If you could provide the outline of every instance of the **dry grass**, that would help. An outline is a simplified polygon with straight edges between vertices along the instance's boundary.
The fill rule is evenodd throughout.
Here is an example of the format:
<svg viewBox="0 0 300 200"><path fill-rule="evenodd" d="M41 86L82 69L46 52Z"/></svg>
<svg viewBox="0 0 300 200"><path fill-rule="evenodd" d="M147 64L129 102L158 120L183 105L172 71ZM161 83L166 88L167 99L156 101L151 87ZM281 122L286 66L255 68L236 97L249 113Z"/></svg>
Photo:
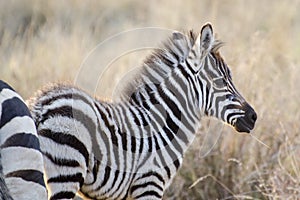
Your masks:
<svg viewBox="0 0 300 200"><path fill-rule="evenodd" d="M165 195L166 199L300 199L300 133L299 129L300 113L300 92L299 88L300 72L300 0L279 1L264 1L204 0L200 2L175 0L162 2L157 0L146 2L123 1L114 3L110 1L36 1L32 0L4 1L0 1L0 77L12 85L26 98L30 97L38 88L50 82L65 81L73 82L83 60L90 50L100 42L113 34L136 27L153 26L175 29L199 29L204 22L211 21L221 39L227 42L226 46L221 50L232 69L235 83L244 96L255 108L258 114L258 121L253 134L271 148L266 147L248 135L236 134L232 128L210 119L205 119L196 140L187 154L183 167ZM124 66L136 63L129 59L121 60L117 63L121 66L109 74L110 82L101 83L110 88L123 76L126 70Z"/></svg>

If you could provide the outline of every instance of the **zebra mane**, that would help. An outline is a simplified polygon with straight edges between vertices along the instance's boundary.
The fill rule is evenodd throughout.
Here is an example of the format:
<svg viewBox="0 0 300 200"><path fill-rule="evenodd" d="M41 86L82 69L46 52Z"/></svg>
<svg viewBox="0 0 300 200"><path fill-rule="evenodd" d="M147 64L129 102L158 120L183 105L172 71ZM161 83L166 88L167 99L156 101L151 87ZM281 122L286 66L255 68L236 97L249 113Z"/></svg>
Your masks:
<svg viewBox="0 0 300 200"><path fill-rule="evenodd" d="M169 76L171 71L178 66L178 64L181 60L185 60L188 56L192 48L196 41L198 34L192 30L187 32L173 32L173 34L157 48L145 59L143 63L139 73L134 76L130 81L131 82L126 83L124 88L121 93L122 94L121 98L127 98L131 96L137 89L143 85L148 84L141 78L144 76L150 75L149 70L155 71L159 76L163 79ZM218 50L225 44L219 40L215 40L213 46L212 44L211 52L216 54L220 56Z"/></svg>

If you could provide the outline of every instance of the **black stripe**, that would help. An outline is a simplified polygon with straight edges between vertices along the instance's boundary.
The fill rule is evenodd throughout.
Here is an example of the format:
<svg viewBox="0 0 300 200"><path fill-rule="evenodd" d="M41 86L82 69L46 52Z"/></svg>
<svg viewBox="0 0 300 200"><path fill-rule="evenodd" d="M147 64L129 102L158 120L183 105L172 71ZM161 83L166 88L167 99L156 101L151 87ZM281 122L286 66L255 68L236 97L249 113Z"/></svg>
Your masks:
<svg viewBox="0 0 300 200"><path fill-rule="evenodd" d="M59 100L60 99L65 99L80 100L92 107L91 103L86 99L83 95L75 93L68 93L66 94L60 94L56 96L52 96L51 98L47 99L46 99L42 101L41 102L42 107L46 105L50 105L51 104L55 101ZM70 89L72 89L71 87ZM54 90L55 92L55 89Z"/></svg>
<svg viewBox="0 0 300 200"><path fill-rule="evenodd" d="M183 49L181 45L182 44L180 44L174 40L172 42L175 48L176 46L177 50L178 52L179 50L179 54L181 54L178 56L183 57L184 57L184 53L185 54ZM174 51L177 51L173 49L171 49Z"/></svg>
<svg viewBox="0 0 300 200"><path fill-rule="evenodd" d="M193 74L197 74L199 71L200 70L195 71L191 65L190 66L189 62L185 61L186 64L189 69ZM199 66L195 66L198 67L199 69Z"/></svg>
<svg viewBox="0 0 300 200"><path fill-rule="evenodd" d="M62 116L70 118L73 118L82 123L88 130L90 134L95 133L96 128L94 123L93 123L92 119L83 112L82 111L67 105L65 106L63 106L52 109L49 109L46 113L45 112L41 118L44 119L39 123L42 123L47 120L51 117L58 116Z"/></svg>
<svg viewBox="0 0 300 200"><path fill-rule="evenodd" d="M93 178L94 178L93 182L88 185L90 185L94 184L96 182L97 178L98 170L99 172L100 161L98 161L95 157L94 160L94 164L92 174L93 172Z"/></svg>
<svg viewBox="0 0 300 200"><path fill-rule="evenodd" d="M69 106L63 106L52 110L48 110L48 112L43 115L42 119L44 119L39 123L42 123L52 116L65 116L67 117L76 119L76 120L81 122L87 129L89 132L90 137L91 135L92 146L92 150L95 156L100 160L102 157L102 152L101 154L100 149L96 136L96 126L93 122L91 118L81 111L76 109ZM81 100L92 108L96 114L96 110L94 109L94 105L86 99L83 95L75 93L69 93L67 94L62 94L45 100L41 102L42 105L46 105L50 104L59 99L70 99L71 101L76 100ZM97 104L95 103L96 107L98 108ZM55 91L56 87L52 90ZM99 129L99 126L97 126L97 129ZM71 87L68 89L72 89Z"/></svg>
<svg viewBox="0 0 300 200"><path fill-rule="evenodd" d="M192 90L195 94L196 95L196 99L194 100L199 101L200 101L200 96L199 92L201 92L203 95L203 91L199 91L198 90L193 79L192 78L188 78L188 81L190 85L191 85L193 89ZM201 80L198 81L200 88L200 90L202 89L203 85L202 86Z"/></svg>
<svg viewBox="0 0 300 200"><path fill-rule="evenodd" d="M158 88L158 93L163 100L164 100L165 104L169 107L171 111L179 121L181 118L181 112L180 110L171 98L165 93L161 87ZM169 92L173 94L176 97L173 92L169 90Z"/></svg>
<svg viewBox="0 0 300 200"><path fill-rule="evenodd" d="M99 137L102 139L108 154L110 154L110 150L111 140L110 141L106 133L101 129L100 123L100 119L99 116L103 115L103 110L102 112L103 106L99 102L95 102L94 106L95 104L97 111L97 118L98 116L97 124L97 128L98 132L100 135ZM100 150L100 146L98 150L101 156L101 157L94 153L96 159L101 161L102 156L103 156ZM111 157L109 156L107 156L107 166L111 166ZM94 146L98 145L99 146L97 138L94 138L94 141L95 145L93 143L93 147ZM95 152L94 148L93 151L94 152Z"/></svg>
<svg viewBox="0 0 300 200"><path fill-rule="evenodd" d="M107 182L109 179L111 172L111 168L108 166L105 167L105 172L103 181L102 182L96 189L96 191L100 190Z"/></svg>
<svg viewBox="0 0 300 200"><path fill-rule="evenodd" d="M170 57L163 56L159 56L159 57L162 61L162 62L168 66L172 67L176 64L172 62L169 58Z"/></svg>
<svg viewBox="0 0 300 200"><path fill-rule="evenodd" d="M159 163L158 162L157 157L155 157L154 160L153 164L158 167L160 167Z"/></svg>
<svg viewBox="0 0 300 200"><path fill-rule="evenodd" d="M209 100L209 105L207 106L208 110L207 108L208 111L211 107L212 109L212 104L214 96L215 93L216 95L217 91L212 92L209 96L210 102ZM208 114L209 114L209 113L208 112Z"/></svg>
<svg viewBox="0 0 300 200"><path fill-rule="evenodd" d="M116 124L110 125L108 118L108 116L105 116L107 115L99 110L99 113L102 119L105 124L106 128L108 129L110 134L111 134L111 139L112 143L118 147L118 140L116 135L117 131L115 125ZM110 115L109 111L107 114Z"/></svg>
<svg viewBox="0 0 300 200"><path fill-rule="evenodd" d="M163 129L167 136L170 142L171 140L172 144L174 141L177 145L177 140L175 140L177 139L173 140L175 136L173 135L177 133L175 133L173 134L171 130L165 126L164 125ZM181 151L179 152L182 152L182 148Z"/></svg>
<svg viewBox="0 0 300 200"><path fill-rule="evenodd" d="M170 130L171 129L168 129L165 125L163 128L164 131L167 135L169 139L172 143L173 145L180 154L183 155L183 150L181 146L178 142L176 138L174 140L174 136ZM185 134L183 134L177 133L178 138L182 140L186 145L188 142L188 140ZM182 132L181 130L180 132Z"/></svg>
<svg viewBox="0 0 300 200"><path fill-rule="evenodd" d="M190 41L191 44L194 45L197 35L191 30L192 31L189 31L188 35L189 33L189 37L188 37Z"/></svg>
<svg viewBox="0 0 300 200"><path fill-rule="evenodd" d="M165 83L168 89L174 93L174 95L178 101L182 106L182 107L186 109L185 112L188 116L191 121L192 119L192 123L196 123L193 118L194 115L194 118L196 114L192 108L195 107L191 103L189 100L189 99L186 94L189 89L192 87L187 85L189 84L188 80L184 81L184 79L183 79L174 73L172 75L177 84L179 85L183 92L186 92L186 93L183 93L177 89L173 83L169 82L167 82ZM189 109L188 108L190 109L191 113L186 111ZM193 101L192 103L194 103L194 101L192 100Z"/></svg>
<svg viewBox="0 0 300 200"><path fill-rule="evenodd" d="M178 159L173 162L173 163L177 170L180 166L180 164Z"/></svg>
<svg viewBox="0 0 300 200"><path fill-rule="evenodd" d="M172 92L175 91L175 94L174 94L177 100L178 100L184 109L185 106L187 110L187 106L188 108L192 108L194 107L188 99L185 100L181 93L170 83L169 83L167 87L169 90L171 87L172 91L171 89ZM180 120L187 128L193 132L192 130L194 130L193 126L191 124L197 123L196 122L193 118L192 114L196 115L196 113L184 112L187 114L187 118L183 115L181 115L181 120ZM183 88L184 91L186 91L189 89L187 88ZM180 79L176 79L177 81L182 79L178 78ZM181 83L184 84L186 87L186 84L185 83ZM176 132L173 134L177 134ZM194 111L193 108L192 111ZM195 118L197 117L195 116L194 116ZM179 108L178 109L179 111Z"/></svg>
<svg viewBox="0 0 300 200"><path fill-rule="evenodd" d="M227 115L227 118L223 120L226 120L227 123L232 124L230 123L230 119L233 118L235 115L238 115L237 113L231 113ZM224 118L224 116L221 117ZM240 113L239 114L240 114Z"/></svg>
<svg viewBox="0 0 300 200"><path fill-rule="evenodd" d="M161 126L165 123L164 120L166 119L162 119L159 115L152 111L151 113L156 123L153 123L153 124L155 131L154 130L155 135L149 137L153 137L154 138L155 146L156 150L159 150L161 148L158 143L157 138L158 137L159 137L163 144L163 146L167 146L168 144L164 137L163 137L161 132L159 130ZM158 109L160 105L157 105L156 108ZM157 110L160 112L161 112L161 109Z"/></svg>
<svg viewBox="0 0 300 200"><path fill-rule="evenodd" d="M153 147L152 138L151 136L146 138L147 139L148 147L148 149L149 147L148 152L152 152L153 151ZM143 137L142 140L144 139Z"/></svg>
<svg viewBox="0 0 300 200"><path fill-rule="evenodd" d="M179 126L175 123L169 115L168 114L166 121L167 125L171 131L175 134L177 134L179 130Z"/></svg>
<svg viewBox="0 0 300 200"><path fill-rule="evenodd" d="M220 106L218 104L221 102L226 101L224 100L228 99L227 94L229 93L225 90L221 90L217 92L219 93L223 92L225 94L222 96L217 96L215 99L215 103L214 107L215 109L215 113L218 114L219 112Z"/></svg>
<svg viewBox="0 0 300 200"><path fill-rule="evenodd" d="M187 79L191 78L191 77L187 72L182 64L180 64L179 63L178 68L183 76Z"/></svg>
<svg viewBox="0 0 300 200"><path fill-rule="evenodd" d="M132 193L136 190L142 188L144 188L148 186L153 186L162 191L163 191L163 188L158 184L152 181L148 181L150 182L146 182L142 184L138 184L131 187L131 193Z"/></svg>
<svg viewBox="0 0 300 200"><path fill-rule="evenodd" d="M222 111L221 112L221 118L227 122L229 123L230 122L226 120L229 120L230 117L237 114L238 113L232 113L228 114L227 119L223 118L225 117L225 113L227 110L236 109L241 109L241 106L233 104L229 104L229 105L223 107ZM238 114L240 114L239 112Z"/></svg>
<svg viewBox="0 0 300 200"><path fill-rule="evenodd" d="M96 137L96 126L93 122L92 119L80 110L74 108L70 106L61 106L63 107L58 107L54 109L49 109L44 115L43 113L42 119L40 123L42 123L47 120L51 117L58 116L62 116L75 119L83 124L88 131L90 136L92 137ZM98 153L97 155L102 155L97 151L101 150L95 147L94 149L94 143L97 141L96 138L91 138L93 143L93 151L96 151L95 154Z"/></svg>
<svg viewBox="0 0 300 200"><path fill-rule="evenodd" d="M43 177L43 173L39 172L41 171L33 170L19 170L7 174L6 177L15 177L22 178L24 180L32 182L39 184L44 187L45 187L45 185Z"/></svg>
<svg viewBox="0 0 300 200"><path fill-rule="evenodd" d="M147 126L149 125L147 120L148 116L145 116L142 111L141 109L137 109L135 110L139 113L137 115L140 117L141 121L140 123L140 121L136 115L133 115L135 123L139 126ZM132 95L130 101L132 101L137 105L140 107L138 108L142 107L143 109L148 108L149 110L149 107L146 102L147 101L142 101L137 99L136 95L138 95L137 91L133 96Z"/></svg>
<svg viewBox="0 0 300 200"><path fill-rule="evenodd" d="M120 163L119 158L119 149L118 151L119 144L118 139L116 134L118 133L118 127L117 127L115 122L113 118L112 119L112 115L110 112L107 107L105 109L107 113L108 114L102 113L104 112L99 112L101 117L105 124L106 128L108 128L111 138L111 142L113 143L112 148L112 153L107 157L111 157L115 158L115 161L116 167L119 167ZM113 124L111 125L108 119L110 118L112 120Z"/></svg>
<svg viewBox="0 0 300 200"><path fill-rule="evenodd" d="M63 183L74 182L78 182L80 184L80 188L83 184L84 180L81 173L75 173L77 174L69 175L60 175L56 177L52 177L47 180L48 185L50 183Z"/></svg>
<svg viewBox="0 0 300 200"><path fill-rule="evenodd" d="M154 138L154 139L156 150L160 150L162 147L161 148L158 142L156 135L151 136ZM167 143L161 135L161 133L157 134L159 135L163 143L163 146L166 146L167 144Z"/></svg>
<svg viewBox="0 0 300 200"><path fill-rule="evenodd" d="M45 122L49 117L58 116L62 116L75 119L83 124L88 131L90 136L91 136L92 145L92 149L95 156L100 160L102 157L102 152L101 154L100 149L96 135L96 128L100 129L98 125L97 128L95 124L94 124L92 119L83 112L82 111L69 106L61 106L63 107L58 107L54 109L50 110L49 110L44 114L43 115L41 123Z"/></svg>
<svg viewBox="0 0 300 200"><path fill-rule="evenodd" d="M70 191L65 191L57 193L56 194L51 196L50 200L66 199L73 199L75 197L75 193Z"/></svg>
<svg viewBox="0 0 300 200"><path fill-rule="evenodd" d="M205 104L205 114L208 115L208 111L209 107L208 108L209 102L209 90L208 85L207 85L206 89ZM208 82L207 82L207 84L210 84Z"/></svg>
<svg viewBox="0 0 300 200"><path fill-rule="evenodd" d="M173 51L172 49L169 49L169 53L176 59L174 60L177 60L179 64L180 60L180 59L178 55L174 52Z"/></svg>
<svg viewBox="0 0 300 200"><path fill-rule="evenodd" d="M6 100L2 103L2 111L0 119L0 128L1 128L15 117L21 117L26 116L31 117L30 113L27 107L24 102L20 99L16 97L13 97L13 98Z"/></svg>
<svg viewBox="0 0 300 200"><path fill-rule="evenodd" d="M137 199L141 197L150 196L154 196L158 198L162 198L162 195L159 194L155 191L147 191L145 192L144 192L141 194L135 197Z"/></svg>
<svg viewBox="0 0 300 200"><path fill-rule="evenodd" d="M169 145L164 145L165 149L164 148L161 152L162 147L160 147L156 137L155 135L153 136L156 146L156 151L157 149L156 153L160 159L162 164L163 165L169 179L171 176L171 172L169 167L167 166L171 163L166 163L166 162L163 155L162 156L162 151L167 152L171 158L172 160L177 159L177 156L176 155L170 147ZM161 138L163 139L162 135Z"/></svg>
<svg viewBox="0 0 300 200"><path fill-rule="evenodd" d="M134 153L136 152L137 145L136 144L136 140L137 140L135 136L131 136L131 152Z"/></svg>
<svg viewBox="0 0 300 200"><path fill-rule="evenodd" d="M122 143L122 147L125 152L127 151L127 134L125 133L123 133L119 131L119 135L121 136ZM133 139L134 141L134 138Z"/></svg>
<svg viewBox="0 0 300 200"><path fill-rule="evenodd" d="M166 164L164 168L167 173L168 178L170 179L171 177L171 173L170 169ZM161 156L160 158L162 158ZM166 163L165 161L164 163ZM169 163L168 162L168 164L169 164Z"/></svg>
<svg viewBox="0 0 300 200"><path fill-rule="evenodd" d="M151 171L149 172L148 172L142 175L142 176L137 179L138 180L149 177L153 176L157 178L157 179L163 183L164 186L165 182L161 175L156 172L152 171Z"/></svg>
<svg viewBox="0 0 300 200"><path fill-rule="evenodd" d="M124 106L119 106L118 113L119 118L120 116L120 122L122 127L123 133L124 131L126 132L121 134L123 135L122 138L125 137L126 137L126 141L123 141L122 143L126 142L126 148L127 146L127 141L128 143L130 140L128 141L127 140L127 136L129 137L130 136L131 137L131 152L134 153L136 152L136 145L135 140L136 142L136 138L134 135L126 135L129 134L134 134L134 131L128 131L131 130L127 127L131 125L131 123L128 118L127 114L128 114ZM124 169L122 172L122 175L121 180L117 186L116 188L118 189L122 187L120 186L124 183L126 175L128 175L128 171L130 170L130 166L134 166L136 161L138 161L137 154L129 155L127 158L127 151L123 151L123 160L127 161L128 160L131 158L131 164L130 164L127 162L123 163L125 164ZM120 190L115 192L116 194L116 199L119 199L123 192L124 191ZM135 155L135 158L133 158L133 155ZM122 118L121 115L124 115Z"/></svg>
<svg viewBox="0 0 300 200"><path fill-rule="evenodd" d="M144 145L144 140L142 134L142 130L140 126L137 126L138 130L139 129L138 131L140 134L139 138L136 139L140 141L139 151L140 155L143 151ZM136 116L134 112L131 107L129 107L129 111L132 117L134 117L135 120Z"/></svg>
<svg viewBox="0 0 300 200"><path fill-rule="evenodd" d="M200 91L197 90L195 85L194 85L195 83L191 80L188 81L191 82L197 97L196 97L197 99L195 100L200 101L201 101L201 105L203 106L204 102L203 93L204 95L204 90L203 86L204 87L202 82L202 80L203 82L202 77L198 76L196 80L199 80L196 82L200 85L199 86ZM200 97L201 94L201 99Z"/></svg>
<svg viewBox="0 0 300 200"><path fill-rule="evenodd" d="M44 157L45 156L53 163L60 166L75 167L79 167L80 165L78 161L72 159L68 159L60 158L53 156L50 154L46 152L43 152Z"/></svg>
<svg viewBox="0 0 300 200"><path fill-rule="evenodd" d="M68 146L73 148L80 152L85 159L86 165L87 166L88 166L89 156L89 154L84 144L79 140L75 137L75 136L60 132L56 132L52 131L49 129L41 129L38 134L42 136L50 139L59 144L64 145L68 145Z"/></svg>
<svg viewBox="0 0 300 200"><path fill-rule="evenodd" d="M22 147L35 149L39 151L40 151L40 147L38 137L34 135L26 133L17 133L7 139L4 144L1 145L1 148L14 147Z"/></svg>
<svg viewBox="0 0 300 200"><path fill-rule="evenodd" d="M119 170L115 170L114 178L112 184L110 188L113 188L114 187L116 183L118 178L119 178L120 171ZM117 189L119 189L118 187ZM108 192L108 191L107 190L107 192Z"/></svg>
<svg viewBox="0 0 300 200"><path fill-rule="evenodd" d="M123 174L120 182L117 187L117 189L120 189L123 182L124 182L126 174L128 174L128 172L126 171L121 173ZM119 190L119 194L117 195L116 199L120 199L120 195L122 194L122 190Z"/></svg>
<svg viewBox="0 0 300 200"><path fill-rule="evenodd" d="M0 93L1 93L3 89L7 89L11 90L15 92L15 90L10 86L6 83L4 81L0 80Z"/></svg>
<svg viewBox="0 0 300 200"><path fill-rule="evenodd" d="M139 113L138 114L132 113L134 112L130 110L131 113L133 118L136 125L140 127L140 126L144 126L148 125L148 123L141 113L142 112L138 109L135 110ZM140 119L137 117L140 116Z"/></svg>

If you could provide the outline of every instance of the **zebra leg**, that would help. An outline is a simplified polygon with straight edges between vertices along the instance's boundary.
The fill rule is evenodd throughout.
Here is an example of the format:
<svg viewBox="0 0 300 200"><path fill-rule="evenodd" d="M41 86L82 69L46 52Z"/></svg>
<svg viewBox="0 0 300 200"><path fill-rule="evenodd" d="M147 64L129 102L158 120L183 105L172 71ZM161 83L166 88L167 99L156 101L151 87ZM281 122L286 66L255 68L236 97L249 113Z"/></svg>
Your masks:
<svg viewBox="0 0 300 200"><path fill-rule="evenodd" d="M87 169L88 155L87 151L85 147L80 140L73 135L69 133L73 131L63 132L65 131L59 132L48 129L42 129L38 131L41 145L41 149L43 153L44 157L44 164L46 180L48 191L48 199L52 200L61 199L73 199L83 184Z"/></svg>
<svg viewBox="0 0 300 200"><path fill-rule="evenodd" d="M161 175L155 172L150 172L144 174L135 180L130 189L130 197L135 200L158 200L162 199L163 196L165 183Z"/></svg>

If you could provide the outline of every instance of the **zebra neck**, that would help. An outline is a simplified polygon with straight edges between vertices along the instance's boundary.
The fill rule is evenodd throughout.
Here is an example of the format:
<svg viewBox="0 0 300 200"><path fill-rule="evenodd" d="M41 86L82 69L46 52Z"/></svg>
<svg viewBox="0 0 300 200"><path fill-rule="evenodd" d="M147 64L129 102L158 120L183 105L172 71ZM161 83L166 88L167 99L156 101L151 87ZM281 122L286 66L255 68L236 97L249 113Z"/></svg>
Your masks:
<svg viewBox="0 0 300 200"><path fill-rule="evenodd" d="M195 94L193 94L189 81L181 77L176 73L171 73L173 74L160 83L148 83L146 82L131 95L130 102L132 104L140 110L140 114L142 114L143 121L144 126L150 126L155 134L162 135L162 139L164 144L176 143L177 147L179 143L182 148L181 151L182 155L193 140L196 132L199 126L200 118L195 101Z"/></svg>

